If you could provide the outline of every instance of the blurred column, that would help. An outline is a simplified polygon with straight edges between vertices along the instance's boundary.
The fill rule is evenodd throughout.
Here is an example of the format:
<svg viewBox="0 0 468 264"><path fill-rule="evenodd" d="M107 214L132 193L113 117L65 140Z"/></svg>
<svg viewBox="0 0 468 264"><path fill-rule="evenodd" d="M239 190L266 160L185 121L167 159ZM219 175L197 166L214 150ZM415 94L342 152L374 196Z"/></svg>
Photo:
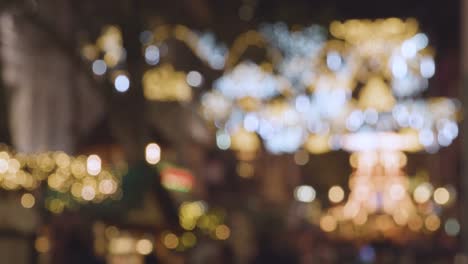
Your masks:
<svg viewBox="0 0 468 264"><path fill-rule="evenodd" d="M57 43L60 39L70 44L70 53L75 53L72 11L71 1L51 0L44 0L34 6L8 11L0 16L0 57L2 61L2 74L8 91L9 101L9 124L12 143L16 150L23 152L38 152L54 150L61 150L72 153L79 134L83 132L83 123L92 120L87 123L88 129L102 112L97 94L89 94L89 83L84 82L83 73L78 65L74 65L69 54Z"/></svg>
<svg viewBox="0 0 468 264"><path fill-rule="evenodd" d="M461 86L460 96L463 106L463 111L462 138L461 165L462 163L461 180L462 185L460 188L460 207L461 217L462 245L464 254L468 256L468 211L465 207L468 203L468 118L467 120L468 112L468 0L461 0L461 32L460 30L461 37Z"/></svg>

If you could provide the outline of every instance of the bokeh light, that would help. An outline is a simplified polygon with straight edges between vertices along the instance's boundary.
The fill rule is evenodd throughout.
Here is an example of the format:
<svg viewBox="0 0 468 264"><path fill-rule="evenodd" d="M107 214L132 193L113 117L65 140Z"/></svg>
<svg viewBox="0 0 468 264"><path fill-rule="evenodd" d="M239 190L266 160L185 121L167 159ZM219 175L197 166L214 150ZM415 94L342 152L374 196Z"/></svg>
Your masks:
<svg viewBox="0 0 468 264"><path fill-rule="evenodd" d="M316 193L315 189L311 186L306 185L297 186L294 192L295 199L298 201L308 203L314 201L316 197Z"/></svg>
<svg viewBox="0 0 468 264"><path fill-rule="evenodd" d="M145 158L148 163L153 165L158 164L161 158L161 150L158 144L154 143L150 143L146 146L145 151Z"/></svg>

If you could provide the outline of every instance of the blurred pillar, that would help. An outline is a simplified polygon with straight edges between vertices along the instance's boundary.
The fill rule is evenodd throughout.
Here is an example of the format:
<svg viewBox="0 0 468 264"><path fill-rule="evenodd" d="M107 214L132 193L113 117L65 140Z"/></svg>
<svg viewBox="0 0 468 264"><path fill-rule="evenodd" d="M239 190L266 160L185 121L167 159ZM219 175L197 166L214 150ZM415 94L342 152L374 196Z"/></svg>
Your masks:
<svg viewBox="0 0 468 264"><path fill-rule="evenodd" d="M38 152L54 150L62 150L70 153L74 151L74 146L78 136L95 123L96 119L101 116L102 108L99 98L95 92L89 92L90 83L86 83L79 65L75 65L67 52L75 53L72 9L71 1L45 0L33 7L8 11L0 15L0 57L2 61L2 76L8 91L9 123L12 144L20 152ZM65 51L56 40L62 40L66 43L70 43L70 51Z"/></svg>
<svg viewBox="0 0 468 264"><path fill-rule="evenodd" d="M467 120L468 112L468 0L461 0L461 29L460 33L461 37L461 75L460 96L463 105L462 110L463 111L462 138L461 165L462 163L461 180L462 185L460 188L460 202L462 242L463 253L468 256L468 210L463 206L468 204L468 118Z"/></svg>

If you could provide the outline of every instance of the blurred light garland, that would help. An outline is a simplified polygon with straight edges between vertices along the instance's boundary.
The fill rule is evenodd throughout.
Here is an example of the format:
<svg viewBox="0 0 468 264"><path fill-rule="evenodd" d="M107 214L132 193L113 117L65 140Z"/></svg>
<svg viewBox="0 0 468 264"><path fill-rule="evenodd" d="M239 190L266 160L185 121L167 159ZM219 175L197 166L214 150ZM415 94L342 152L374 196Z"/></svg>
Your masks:
<svg viewBox="0 0 468 264"><path fill-rule="evenodd" d="M258 71L259 67L252 63L243 62L227 72L214 83L214 90L202 96L202 111L205 117L219 128L218 135L229 135L233 139L239 129L260 136L267 150L273 153L292 153L303 147L312 153L317 154L341 148L346 135L364 132L392 132L404 135L415 134L412 151L426 150L433 153L443 146L448 146L458 135L457 115L458 101L446 98L417 99L428 86L428 80L436 73L432 50L428 45L427 35L418 32L418 24L414 19L403 20L391 18L372 21L368 20L352 20L344 22L333 22L329 28L334 39L325 41L319 28L312 27L290 33L284 24L266 25L261 28L268 45L278 49L281 56L277 57L268 75Z"/></svg>
<svg viewBox="0 0 468 264"><path fill-rule="evenodd" d="M50 152L34 154L28 154L16 153L7 147L3 145L0 148L0 187L7 190L23 190L31 192L40 187L41 184L46 182L50 189L60 194L64 194L78 203L95 202L100 202L106 199L114 197L118 194L120 179L107 169L102 168L101 159L96 155L87 156L83 155L75 157L70 156L63 152ZM52 199L46 201L46 207L53 212L61 212L64 208L65 202L60 199ZM23 206L28 207L32 207L34 197L23 196L22 201Z"/></svg>

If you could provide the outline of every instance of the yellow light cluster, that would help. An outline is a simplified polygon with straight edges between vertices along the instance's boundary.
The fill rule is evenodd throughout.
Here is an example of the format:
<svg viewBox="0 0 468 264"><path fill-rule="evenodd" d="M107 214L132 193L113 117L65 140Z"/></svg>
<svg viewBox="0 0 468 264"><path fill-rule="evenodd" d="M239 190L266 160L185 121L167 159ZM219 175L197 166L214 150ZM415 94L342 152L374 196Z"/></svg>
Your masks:
<svg viewBox="0 0 468 264"><path fill-rule="evenodd" d="M415 19L402 20L398 18L387 18L389 19L366 20L360 20L354 19L343 22L335 21L330 25L330 32L336 38L345 40L354 44L359 44L359 43L377 39L391 41L402 41L416 34L419 28L418 23Z"/></svg>
<svg viewBox="0 0 468 264"><path fill-rule="evenodd" d="M179 219L181 227L182 227L186 230L192 230L196 228L197 222L201 216L205 214L207 209L205 204L200 201L196 201L198 202L187 202L182 204L179 209Z"/></svg>
<svg viewBox="0 0 468 264"><path fill-rule="evenodd" d="M211 234L212 238L219 240L227 240L230 236L230 228L224 223L225 213L221 210L214 209L212 210L208 210L206 204L202 201L195 201L193 202L184 202L179 208L179 223L182 228L188 232L192 232L197 227L207 233ZM170 245L177 247L175 243L167 243L166 247L171 249ZM182 236L179 240L187 247L184 242L184 237ZM172 238L167 238L172 242L176 240Z"/></svg>
<svg viewBox="0 0 468 264"><path fill-rule="evenodd" d="M51 189L61 193L71 193L75 200L80 201L100 201L115 194L118 188L118 179L108 171L102 169L101 159L96 155L72 157L63 152L52 152L36 154L16 154L4 148L0 153L0 187L9 190L15 190L19 189L32 190L37 188L42 182L46 182ZM31 194L24 194L21 200L22 205L27 208L33 207L35 200Z"/></svg>
<svg viewBox="0 0 468 264"><path fill-rule="evenodd" d="M143 76L143 83L144 95L148 100L159 101L190 101L192 97L192 91L186 81L186 74L182 72L175 71L172 65L163 65L163 66L146 71Z"/></svg>
<svg viewBox="0 0 468 264"><path fill-rule="evenodd" d="M103 55L103 59L106 65L111 68L115 67L122 59L124 55L123 42L121 30L116 26L110 25L103 28L101 34L95 43L88 43L82 46L82 53L85 58L91 61L97 59L102 52Z"/></svg>

